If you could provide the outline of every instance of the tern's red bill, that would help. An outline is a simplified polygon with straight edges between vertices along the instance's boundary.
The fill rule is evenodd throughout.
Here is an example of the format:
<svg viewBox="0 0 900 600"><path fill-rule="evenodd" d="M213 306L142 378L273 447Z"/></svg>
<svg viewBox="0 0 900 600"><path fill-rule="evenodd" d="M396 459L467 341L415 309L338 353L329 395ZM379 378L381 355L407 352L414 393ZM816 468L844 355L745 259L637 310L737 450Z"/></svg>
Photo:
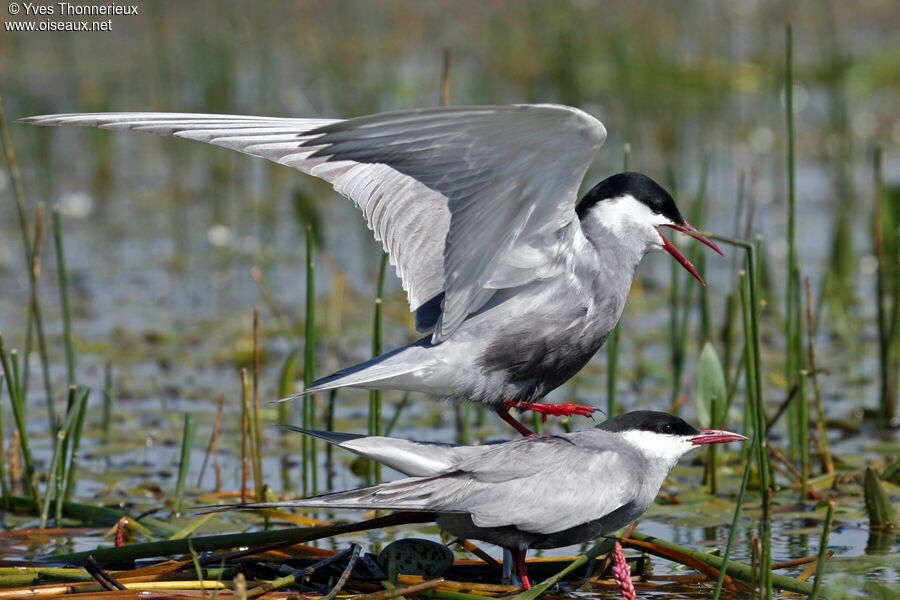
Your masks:
<svg viewBox="0 0 900 600"><path fill-rule="evenodd" d="M663 249L672 256L690 273L702 284L705 285L705 283L691 262L661 233L658 227L656 229L663 241ZM698 229L685 220L684 225L670 224L664 224L660 226L669 227L691 236L708 246L721 255L725 256L714 242L700 233Z"/></svg>
<svg viewBox="0 0 900 600"><path fill-rule="evenodd" d="M713 443L723 443L739 441L745 441L749 438L741 434L725 430L705 429L700 429L700 435L690 438L690 442L694 445L699 445Z"/></svg>

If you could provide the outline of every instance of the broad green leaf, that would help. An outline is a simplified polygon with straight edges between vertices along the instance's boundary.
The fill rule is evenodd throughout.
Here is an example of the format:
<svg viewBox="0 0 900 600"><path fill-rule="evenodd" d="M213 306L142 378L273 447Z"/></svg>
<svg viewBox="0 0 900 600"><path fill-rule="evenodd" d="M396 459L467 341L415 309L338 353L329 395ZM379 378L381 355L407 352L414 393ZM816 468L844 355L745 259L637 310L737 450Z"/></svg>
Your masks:
<svg viewBox="0 0 900 600"><path fill-rule="evenodd" d="M726 397L727 391L725 379L720 359L711 343L707 341L701 352L697 367L695 391L695 404L699 422L702 427L720 427L724 426L726 407ZM715 418L711 420L711 410L712 398L716 398L716 411Z"/></svg>

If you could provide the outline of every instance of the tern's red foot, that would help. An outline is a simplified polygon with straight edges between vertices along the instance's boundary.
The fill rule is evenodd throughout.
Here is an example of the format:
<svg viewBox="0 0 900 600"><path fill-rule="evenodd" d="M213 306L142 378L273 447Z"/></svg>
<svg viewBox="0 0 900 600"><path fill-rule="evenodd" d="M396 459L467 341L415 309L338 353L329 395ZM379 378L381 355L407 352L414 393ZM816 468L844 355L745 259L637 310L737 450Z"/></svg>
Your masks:
<svg viewBox="0 0 900 600"><path fill-rule="evenodd" d="M536 403L532 403L517 401L506 401L505 404L511 407L522 410L533 410L545 416L549 415L556 416L569 416L576 414L581 416L590 417L597 409L593 407L586 406L569 403L558 404Z"/></svg>

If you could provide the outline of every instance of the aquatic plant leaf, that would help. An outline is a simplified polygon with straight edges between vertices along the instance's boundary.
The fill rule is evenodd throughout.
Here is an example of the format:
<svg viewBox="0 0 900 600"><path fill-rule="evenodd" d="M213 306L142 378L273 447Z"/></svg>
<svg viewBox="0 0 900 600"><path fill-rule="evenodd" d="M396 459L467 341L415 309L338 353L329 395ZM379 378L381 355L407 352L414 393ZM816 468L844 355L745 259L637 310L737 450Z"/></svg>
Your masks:
<svg viewBox="0 0 900 600"><path fill-rule="evenodd" d="M725 421L727 389L722 365L717 353L710 342L706 342L701 352L697 367L695 391L695 402L698 420L701 426L712 428L723 426ZM712 398L716 398L716 405L715 414L712 416Z"/></svg>
<svg viewBox="0 0 900 600"><path fill-rule="evenodd" d="M865 473L864 486L865 505L871 527L896 527L899 521L897 511L891 504L890 499L874 469L868 466Z"/></svg>

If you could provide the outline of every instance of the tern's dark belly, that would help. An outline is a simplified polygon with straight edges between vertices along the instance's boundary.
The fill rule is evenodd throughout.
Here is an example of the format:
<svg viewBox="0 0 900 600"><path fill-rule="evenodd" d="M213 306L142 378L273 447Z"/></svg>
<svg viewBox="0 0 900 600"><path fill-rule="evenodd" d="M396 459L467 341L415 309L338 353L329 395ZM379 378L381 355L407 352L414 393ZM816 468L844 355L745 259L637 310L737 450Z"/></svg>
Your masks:
<svg viewBox="0 0 900 600"><path fill-rule="evenodd" d="M528 402L536 401L568 380L584 367L606 340L610 332L595 332L587 336L580 327L578 332L563 330L536 337L532 332L524 332L518 335L505 335L490 344L477 360L477 365L489 374L501 373L505 380L519 388L518 397L509 399Z"/></svg>
<svg viewBox="0 0 900 600"><path fill-rule="evenodd" d="M494 527L479 527L474 524L470 515L463 513L443 514L437 520L438 525L455 536L480 540L493 544L510 548L524 547L538 549L556 548L590 541L626 526L638 518L647 509L632 502L624 505L604 516L567 529L551 533L540 533L525 531L513 525Z"/></svg>

